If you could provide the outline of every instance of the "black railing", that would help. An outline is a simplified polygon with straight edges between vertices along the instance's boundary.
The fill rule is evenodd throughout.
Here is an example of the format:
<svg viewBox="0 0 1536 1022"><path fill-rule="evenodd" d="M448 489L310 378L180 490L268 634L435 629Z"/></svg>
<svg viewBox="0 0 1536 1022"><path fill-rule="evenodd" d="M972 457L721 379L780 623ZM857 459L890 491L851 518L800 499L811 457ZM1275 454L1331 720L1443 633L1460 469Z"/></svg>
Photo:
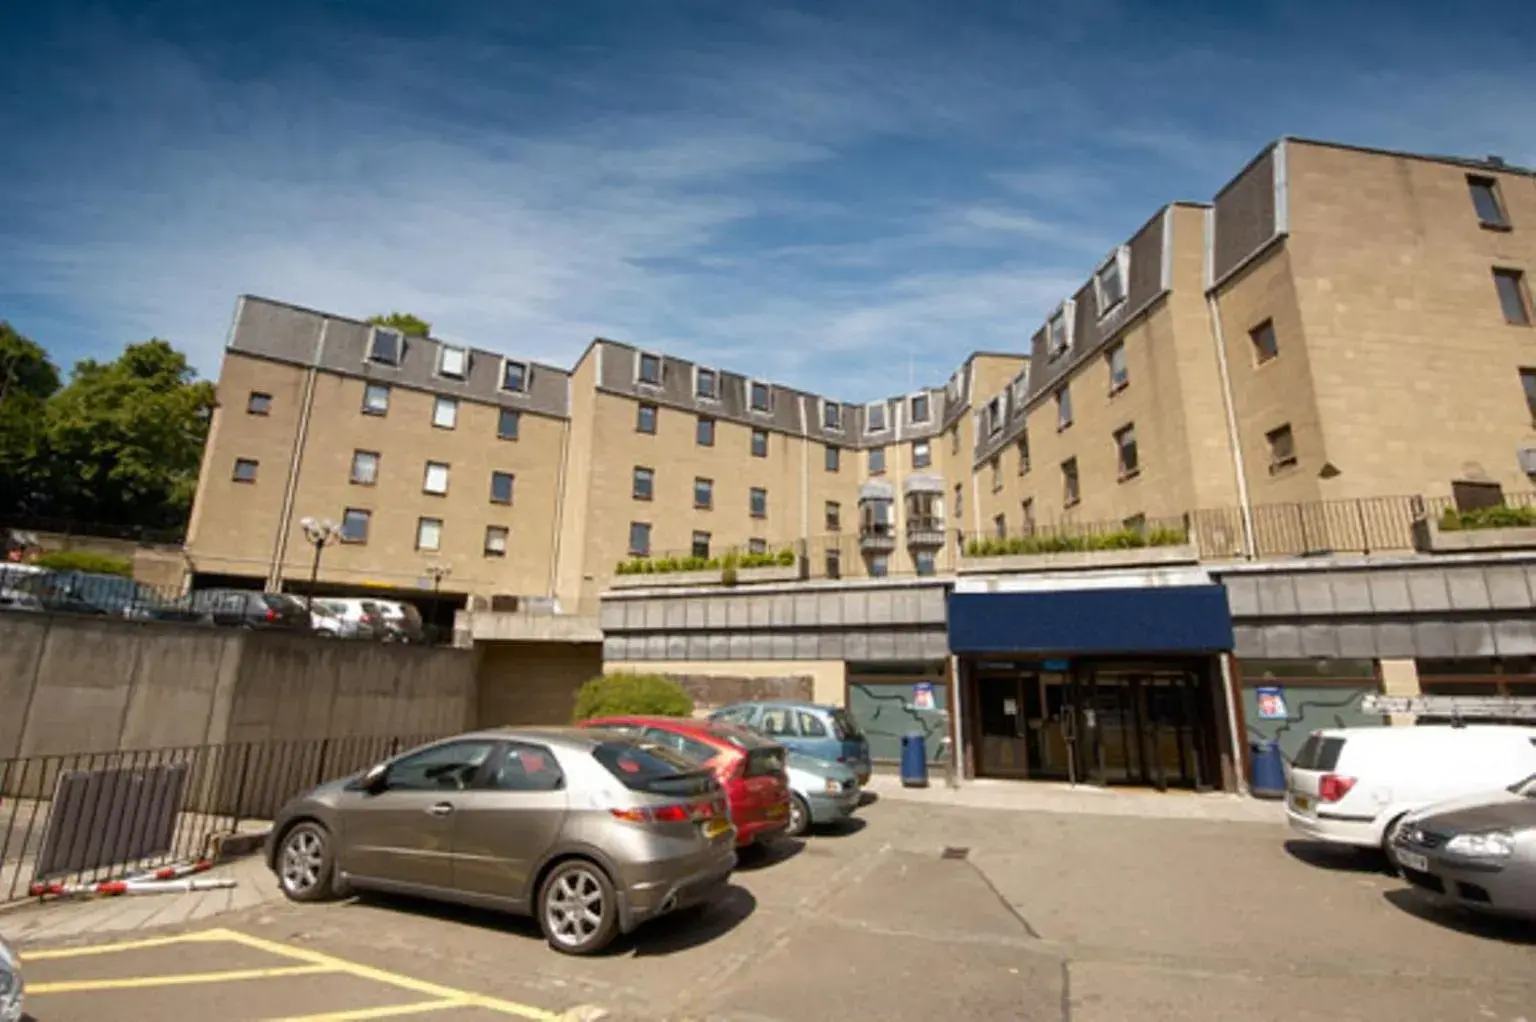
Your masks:
<svg viewBox="0 0 1536 1022"><path fill-rule="evenodd" d="M216 839L271 819L287 800L326 780L350 775L441 734L341 737L0 759L0 904L32 896L45 884L89 885L177 862L202 860L215 852Z"/></svg>

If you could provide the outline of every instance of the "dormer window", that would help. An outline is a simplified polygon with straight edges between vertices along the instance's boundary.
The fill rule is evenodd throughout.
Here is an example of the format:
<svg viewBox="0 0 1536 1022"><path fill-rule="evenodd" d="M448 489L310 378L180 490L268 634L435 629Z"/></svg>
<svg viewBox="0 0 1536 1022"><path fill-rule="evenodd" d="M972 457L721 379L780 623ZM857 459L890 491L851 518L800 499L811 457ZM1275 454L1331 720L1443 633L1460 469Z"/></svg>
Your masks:
<svg viewBox="0 0 1536 1022"><path fill-rule="evenodd" d="M877 433L884 432L887 428L887 409L885 403L879 402L866 405L866 433Z"/></svg>
<svg viewBox="0 0 1536 1022"><path fill-rule="evenodd" d="M528 368L526 363L510 360L504 360L501 377L501 389L508 392L521 393L526 392L528 380Z"/></svg>
<svg viewBox="0 0 1536 1022"><path fill-rule="evenodd" d="M660 387L662 383L662 361L660 356L649 353L639 353L636 370L637 383L654 387Z"/></svg>
<svg viewBox="0 0 1536 1022"><path fill-rule="evenodd" d="M1075 303L1069 301L1063 304L1050 319L1047 324L1048 351L1050 359L1055 359L1066 353L1071 347L1073 330L1072 315Z"/></svg>
<svg viewBox="0 0 1536 1022"><path fill-rule="evenodd" d="M705 400L719 400L719 376L715 370L701 367L695 367L695 380L694 391L697 398Z"/></svg>
<svg viewBox="0 0 1536 1022"><path fill-rule="evenodd" d="M838 432L842 431L842 406L838 403L822 399L822 424L824 429Z"/></svg>
<svg viewBox="0 0 1536 1022"><path fill-rule="evenodd" d="M770 413L772 409L771 392L769 385L763 382L753 381L749 383L749 406L752 411L765 414Z"/></svg>
<svg viewBox="0 0 1536 1022"><path fill-rule="evenodd" d="M1027 373L1020 373L1011 384L1013 414L1017 415L1022 413L1024 409L1027 386Z"/></svg>
<svg viewBox="0 0 1536 1022"><path fill-rule="evenodd" d="M377 326L372 329L369 343L368 360L390 366L399 366L403 355L404 339L400 332L392 329Z"/></svg>
<svg viewBox="0 0 1536 1022"><path fill-rule="evenodd" d="M1003 427L1002 397L1000 395L995 397L989 402L987 410L987 425L989 435L995 436L1001 432Z"/></svg>
<svg viewBox="0 0 1536 1022"><path fill-rule="evenodd" d="M1101 265L1094 277L1094 286L1099 317L1103 317L1125 300L1127 293L1127 282L1129 266L1129 246L1121 246Z"/></svg>
<svg viewBox="0 0 1536 1022"><path fill-rule="evenodd" d="M913 423L927 423L930 418L930 402L927 394L916 394L909 399L909 406L910 418Z"/></svg>
<svg viewBox="0 0 1536 1022"><path fill-rule="evenodd" d="M444 345L439 350L437 372L441 376L462 380L467 376L469 358L466 349Z"/></svg>

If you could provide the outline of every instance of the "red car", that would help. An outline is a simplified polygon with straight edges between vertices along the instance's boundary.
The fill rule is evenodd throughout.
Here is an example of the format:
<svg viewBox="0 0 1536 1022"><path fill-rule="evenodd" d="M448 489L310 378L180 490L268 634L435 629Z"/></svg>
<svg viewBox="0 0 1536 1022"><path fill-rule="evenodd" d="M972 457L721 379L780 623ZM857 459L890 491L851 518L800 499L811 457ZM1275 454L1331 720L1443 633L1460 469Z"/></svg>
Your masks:
<svg viewBox="0 0 1536 1022"><path fill-rule="evenodd" d="M737 846L743 847L785 832L789 822L790 794L785 770L786 754L784 747L753 731L735 725L701 719L642 716L600 717L582 722L583 727L598 727L642 736L675 749L712 770L727 793L731 818L737 829Z"/></svg>

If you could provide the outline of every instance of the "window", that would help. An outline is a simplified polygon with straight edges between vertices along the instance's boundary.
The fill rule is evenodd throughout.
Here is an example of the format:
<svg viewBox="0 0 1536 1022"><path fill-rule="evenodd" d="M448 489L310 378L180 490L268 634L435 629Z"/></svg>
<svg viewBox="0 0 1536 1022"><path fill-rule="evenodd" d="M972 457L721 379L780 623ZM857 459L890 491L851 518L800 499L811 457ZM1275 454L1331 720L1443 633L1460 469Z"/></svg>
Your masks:
<svg viewBox="0 0 1536 1022"><path fill-rule="evenodd" d="M484 541L483 552L485 556L502 557L506 555L510 530L504 526L497 526L493 525L486 528Z"/></svg>
<svg viewBox="0 0 1536 1022"><path fill-rule="evenodd" d="M418 524L416 540L416 550L421 551L437 551L440 547L442 519L423 517L418 519Z"/></svg>
<svg viewBox="0 0 1536 1022"><path fill-rule="evenodd" d="M1124 343L1120 342L1112 346L1106 354L1109 378L1109 393L1113 395L1124 389L1129 382L1126 354Z"/></svg>
<svg viewBox="0 0 1536 1022"><path fill-rule="evenodd" d="M650 552L651 540L651 524L641 522L631 522L629 532L628 549L630 554L636 556L648 556Z"/></svg>
<svg viewBox="0 0 1536 1022"><path fill-rule="evenodd" d="M749 510L752 518L765 518L767 513L767 489L754 487L750 490L749 499Z"/></svg>
<svg viewBox="0 0 1536 1022"><path fill-rule="evenodd" d="M1510 225L1502 205L1496 179L1469 175L1467 179L1470 195L1477 215L1482 226L1492 228L1507 229Z"/></svg>
<svg viewBox="0 0 1536 1022"><path fill-rule="evenodd" d="M1016 443L1016 447L1018 458L1018 473L1021 477L1029 473L1031 466L1031 455L1028 434L1026 430L1019 437Z"/></svg>
<svg viewBox="0 0 1536 1022"><path fill-rule="evenodd" d="M1016 416L1024 414L1028 381L1027 368L1015 378L1011 385L1013 414Z"/></svg>
<svg viewBox="0 0 1536 1022"><path fill-rule="evenodd" d="M1007 534L1006 515L1002 513L997 513L993 519L994 533L997 538L1005 538Z"/></svg>
<svg viewBox="0 0 1536 1022"><path fill-rule="evenodd" d="M1527 404L1528 411L1534 424L1536 421L1536 369L1525 368L1520 370L1520 377Z"/></svg>
<svg viewBox="0 0 1536 1022"><path fill-rule="evenodd" d="M830 445L826 445L824 453L824 463L825 471L832 473L837 473L840 469L840 448Z"/></svg>
<svg viewBox="0 0 1536 1022"><path fill-rule="evenodd" d="M879 433L885 431L887 427L887 408L883 402L866 405L866 433Z"/></svg>
<svg viewBox="0 0 1536 1022"><path fill-rule="evenodd" d="M247 408L248 414L264 416L269 415L272 401L272 395L254 391L249 394Z"/></svg>
<svg viewBox="0 0 1536 1022"><path fill-rule="evenodd" d="M995 436L1001 433L1004 423L1002 396L996 396L987 405L987 428L989 436Z"/></svg>
<svg viewBox="0 0 1536 1022"><path fill-rule="evenodd" d="M931 466L931 449L930 442L926 440L912 442L912 465L914 469L923 469Z"/></svg>
<svg viewBox="0 0 1536 1022"><path fill-rule="evenodd" d="M963 484L956 483L953 490L954 498L954 514L957 521L963 519L964 499L964 489ZM939 517L936 513L934 516Z"/></svg>
<svg viewBox="0 0 1536 1022"><path fill-rule="evenodd" d="M1061 469L1063 485L1063 506L1069 508L1079 503L1080 499L1079 477L1077 463L1075 457L1066 460L1061 463Z"/></svg>
<svg viewBox="0 0 1536 1022"><path fill-rule="evenodd" d="M508 747L500 764L487 780L486 786L490 791L553 792L564 788L563 773L554 757L547 748L512 742Z"/></svg>
<svg viewBox="0 0 1536 1022"><path fill-rule="evenodd" d="M520 412L515 409L503 408L499 410L497 432L498 438L505 440L518 440L520 430Z"/></svg>
<svg viewBox="0 0 1536 1022"><path fill-rule="evenodd" d="M469 359L467 351L462 348L444 345L439 350L437 369L439 375L456 379L464 379L467 373Z"/></svg>
<svg viewBox="0 0 1536 1022"><path fill-rule="evenodd" d="M694 508L708 510L713 508L713 480L707 478L699 477L694 480Z"/></svg>
<svg viewBox="0 0 1536 1022"><path fill-rule="evenodd" d="M840 404L822 399L822 426L827 430L840 432L842 428L842 414L843 410Z"/></svg>
<svg viewBox="0 0 1536 1022"><path fill-rule="evenodd" d="M515 478L513 473L501 471L493 471L491 475L490 492L490 502L497 504L509 504L513 502Z"/></svg>
<svg viewBox="0 0 1536 1022"><path fill-rule="evenodd" d="M921 577L928 577L935 575L935 558L933 553L929 551L920 551L915 553L914 560L916 574Z"/></svg>
<svg viewBox="0 0 1536 1022"><path fill-rule="evenodd" d="M389 403L389 389L387 385L375 383L367 383L365 387L362 408L364 414L383 416L387 414Z"/></svg>
<svg viewBox="0 0 1536 1022"><path fill-rule="evenodd" d="M763 554L767 552L767 544L765 539L759 538L751 538L748 544L748 552L752 554Z"/></svg>
<svg viewBox="0 0 1536 1022"><path fill-rule="evenodd" d="M861 524L861 533L870 536L887 536L891 534L893 514L893 501L886 499L867 499L860 502Z"/></svg>
<svg viewBox="0 0 1536 1022"><path fill-rule="evenodd" d="M991 488L994 493L1000 491L1003 486L1003 480L1001 468L1001 460L1000 455L994 455L990 460L991 484Z"/></svg>
<svg viewBox="0 0 1536 1022"><path fill-rule="evenodd" d="M658 410L655 405L642 403L637 406L636 432L644 434L656 435L657 430L657 420Z"/></svg>
<svg viewBox="0 0 1536 1022"><path fill-rule="evenodd" d="M1250 339L1256 364L1263 364L1276 357L1279 353L1277 337L1272 320L1266 320L1249 331Z"/></svg>
<svg viewBox="0 0 1536 1022"><path fill-rule="evenodd" d="M648 353L640 353L637 362L637 382L650 386L657 387L661 386L663 377L663 366L660 356Z"/></svg>
<svg viewBox="0 0 1536 1022"><path fill-rule="evenodd" d="M872 475L879 475L885 473L885 458L886 452L883 446L869 449L867 456L868 473Z"/></svg>
<svg viewBox="0 0 1536 1022"><path fill-rule="evenodd" d="M349 508L344 511L341 526L341 541L345 543L367 543L371 521L371 511L353 508Z"/></svg>
<svg viewBox="0 0 1536 1022"><path fill-rule="evenodd" d="M1064 385L1056 391L1055 396L1057 411L1057 428L1059 432L1065 430L1073 424L1073 415L1070 391L1068 386Z"/></svg>
<svg viewBox="0 0 1536 1022"><path fill-rule="evenodd" d="M930 402L927 394L912 395L909 401L910 420L915 423L925 423L929 421L930 411Z"/></svg>
<svg viewBox="0 0 1536 1022"><path fill-rule="evenodd" d="M961 442L959 423L958 422L950 429L951 451L952 455L958 456L960 452Z"/></svg>
<svg viewBox="0 0 1536 1022"><path fill-rule="evenodd" d="M888 574L888 556L884 554L877 554L869 557L869 573L872 578L885 578Z"/></svg>
<svg viewBox="0 0 1536 1022"><path fill-rule="evenodd" d="M1067 352L1071 346L1072 332L1071 312L1074 303L1068 301L1047 322L1048 358L1054 360Z"/></svg>
<svg viewBox="0 0 1536 1022"><path fill-rule="evenodd" d="M834 546L828 548L825 552L825 574L828 579L837 579L841 577L841 557L840 550Z"/></svg>
<svg viewBox="0 0 1536 1022"><path fill-rule="evenodd" d="M506 359L502 363L501 384L501 390L516 393L526 392L529 380L528 366L522 362Z"/></svg>
<svg viewBox="0 0 1536 1022"><path fill-rule="evenodd" d="M254 483L257 477L258 463L255 459L237 458L234 463L232 477L235 482Z"/></svg>
<svg viewBox="0 0 1536 1022"><path fill-rule="evenodd" d="M1507 322L1516 325L1529 325L1531 321L1530 304L1523 272L1514 269L1494 268L1493 274L1501 306Z"/></svg>
<svg viewBox="0 0 1536 1022"><path fill-rule="evenodd" d="M435 400L432 421L433 427L447 429L455 429L458 407L458 401L452 397L438 396Z"/></svg>
<svg viewBox="0 0 1536 1022"><path fill-rule="evenodd" d="M825 527L828 532L839 532L841 527L841 516L840 503L828 500L825 504Z"/></svg>
<svg viewBox="0 0 1536 1022"><path fill-rule="evenodd" d="M749 385L749 404L751 411L765 413L771 412L771 392L769 386L765 383L753 381Z"/></svg>
<svg viewBox="0 0 1536 1022"><path fill-rule="evenodd" d="M1288 423L1266 433L1266 442L1269 454L1269 470L1271 474L1295 465L1297 460L1292 429Z"/></svg>
<svg viewBox="0 0 1536 1022"><path fill-rule="evenodd" d="M1134 424L1127 424L1113 434L1117 455L1117 469L1119 479L1123 481L1136 476L1139 472L1139 456Z"/></svg>
<svg viewBox="0 0 1536 1022"><path fill-rule="evenodd" d="M632 498L636 500L643 500L648 501L653 499L654 491L654 472L651 468L637 466L633 469L632 482Z"/></svg>
<svg viewBox="0 0 1536 1022"><path fill-rule="evenodd" d="M404 344L403 335L396 330L374 326L372 330L369 346L368 360L378 363L393 366L399 366L402 357Z"/></svg>
<svg viewBox="0 0 1536 1022"><path fill-rule="evenodd" d="M768 456L768 432L761 429L753 429L751 437L751 453L752 457L764 458Z"/></svg>
<svg viewBox="0 0 1536 1022"><path fill-rule="evenodd" d="M696 530L692 535L691 554L694 558L707 560L710 556L711 533Z"/></svg>
<svg viewBox="0 0 1536 1022"><path fill-rule="evenodd" d="M1021 516L1023 535L1032 534L1035 528L1034 498L1025 498L1021 503Z"/></svg>
<svg viewBox="0 0 1536 1022"><path fill-rule="evenodd" d="M700 416L697 421L696 428L696 441L699 446L712 447L715 441L715 433L716 421L711 418Z"/></svg>
<svg viewBox="0 0 1536 1022"><path fill-rule="evenodd" d="M1126 282L1129 259L1129 246L1121 246L1096 272L1094 281L1098 315L1102 317L1119 305L1126 297Z"/></svg>
<svg viewBox="0 0 1536 1022"><path fill-rule="evenodd" d="M350 475L350 482L359 485L375 485L377 481L380 458L379 453L365 450L355 450L352 459Z"/></svg>
<svg viewBox="0 0 1536 1022"><path fill-rule="evenodd" d="M495 742L482 740L468 740L446 743L406 756L389 765L384 786L389 790L420 791L462 791L471 787L494 748Z"/></svg>
<svg viewBox="0 0 1536 1022"><path fill-rule="evenodd" d="M719 377L715 370L695 366L694 389L696 398L708 400L717 400L719 396Z"/></svg>
<svg viewBox="0 0 1536 1022"><path fill-rule="evenodd" d="M795 711L799 728L799 732L802 737L815 738L826 738L829 734L827 727L820 718L813 714L805 711Z"/></svg>
<svg viewBox="0 0 1536 1022"><path fill-rule="evenodd" d="M430 461L426 463L423 484L423 491L430 494L439 495L446 495L448 489L449 475L449 464Z"/></svg>

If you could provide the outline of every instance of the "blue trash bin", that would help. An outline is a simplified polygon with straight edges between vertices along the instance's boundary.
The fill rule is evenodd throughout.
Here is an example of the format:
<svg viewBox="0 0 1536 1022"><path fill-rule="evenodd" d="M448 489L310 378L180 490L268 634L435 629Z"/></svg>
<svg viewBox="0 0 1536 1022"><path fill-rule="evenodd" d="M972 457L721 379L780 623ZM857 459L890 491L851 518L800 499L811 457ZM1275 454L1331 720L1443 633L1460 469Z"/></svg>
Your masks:
<svg viewBox="0 0 1536 1022"><path fill-rule="evenodd" d="M1269 740L1251 742L1252 757L1250 789L1253 796L1263 798L1282 798L1287 790L1283 759L1278 742Z"/></svg>
<svg viewBox="0 0 1536 1022"><path fill-rule="evenodd" d="M901 743L901 763L900 770L902 785L908 787L928 787L928 764L926 754L926 736L922 733L910 733L903 735Z"/></svg>

